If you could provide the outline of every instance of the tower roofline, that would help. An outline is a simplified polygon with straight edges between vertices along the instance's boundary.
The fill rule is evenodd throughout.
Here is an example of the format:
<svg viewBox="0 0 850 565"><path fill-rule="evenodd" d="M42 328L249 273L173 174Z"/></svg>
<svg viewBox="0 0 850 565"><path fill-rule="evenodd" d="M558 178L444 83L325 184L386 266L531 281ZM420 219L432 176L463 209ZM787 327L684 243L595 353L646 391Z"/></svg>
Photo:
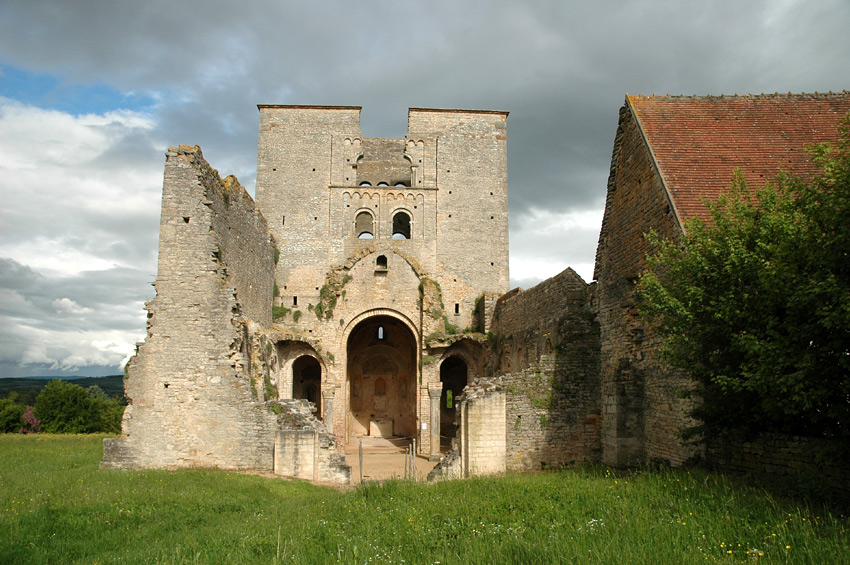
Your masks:
<svg viewBox="0 0 850 565"><path fill-rule="evenodd" d="M258 109L270 108L279 109L309 109L332 110L362 110L362 106L344 106L322 105L292 105L270 104L257 104Z"/></svg>
<svg viewBox="0 0 850 565"><path fill-rule="evenodd" d="M423 108L415 107L417 108L409 108L409 112L424 112L447 113L467 113L490 114L507 116L510 113L506 111L490 110L458 109Z"/></svg>

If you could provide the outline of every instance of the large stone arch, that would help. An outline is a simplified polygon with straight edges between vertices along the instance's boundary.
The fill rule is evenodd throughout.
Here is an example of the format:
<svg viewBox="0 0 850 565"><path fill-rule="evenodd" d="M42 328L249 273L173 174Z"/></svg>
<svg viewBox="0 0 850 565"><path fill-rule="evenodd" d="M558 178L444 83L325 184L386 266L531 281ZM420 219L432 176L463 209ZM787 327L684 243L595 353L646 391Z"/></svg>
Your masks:
<svg viewBox="0 0 850 565"><path fill-rule="evenodd" d="M348 324L344 333L346 384L346 442L358 436L411 437L417 434L418 374L419 340L415 325L403 315L390 309L374 309L358 316Z"/></svg>

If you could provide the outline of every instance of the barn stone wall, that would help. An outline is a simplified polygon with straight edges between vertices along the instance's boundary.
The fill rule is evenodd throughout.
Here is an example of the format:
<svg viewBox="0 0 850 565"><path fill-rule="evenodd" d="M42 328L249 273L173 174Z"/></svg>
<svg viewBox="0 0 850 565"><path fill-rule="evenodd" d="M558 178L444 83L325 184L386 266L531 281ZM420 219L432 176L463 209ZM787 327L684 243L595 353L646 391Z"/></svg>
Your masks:
<svg viewBox="0 0 850 565"><path fill-rule="evenodd" d="M652 460L660 460L679 465L695 454L694 448L683 443L679 432L692 424L687 415L691 406L680 394L692 385L660 358L661 340L638 317L635 287L639 276L645 267L645 257L650 248L645 236L651 229L665 238L679 238L681 227L639 126L629 107L621 109L614 147L604 218L597 250L595 277L598 282L598 308L601 337L602 405L602 461L607 464L621 466Z"/></svg>
<svg viewBox="0 0 850 565"><path fill-rule="evenodd" d="M822 438L810 438L768 433L762 433L750 438L725 438L722 443L710 443L706 450L706 462L724 471L744 474L759 478L766 478L771 481L783 480L800 491L839 498L845 502L850 502L848 487L850 483L850 462L838 460L834 457L835 445Z"/></svg>

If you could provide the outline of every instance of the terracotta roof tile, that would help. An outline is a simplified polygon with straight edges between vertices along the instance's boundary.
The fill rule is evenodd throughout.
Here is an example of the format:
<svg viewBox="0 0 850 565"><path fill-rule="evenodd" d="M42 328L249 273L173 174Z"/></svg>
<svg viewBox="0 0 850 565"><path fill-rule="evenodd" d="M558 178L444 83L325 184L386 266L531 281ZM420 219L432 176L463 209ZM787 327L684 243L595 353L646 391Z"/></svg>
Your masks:
<svg viewBox="0 0 850 565"><path fill-rule="evenodd" d="M693 216L707 217L708 213L702 199L712 200L731 185L734 170L739 167L750 186L757 187L772 179L779 170L803 176L810 176L816 172L806 148L813 144L837 139L839 122L850 110L850 91L840 93L790 94L704 97L666 96L627 96L627 100L638 119L682 222Z"/></svg>

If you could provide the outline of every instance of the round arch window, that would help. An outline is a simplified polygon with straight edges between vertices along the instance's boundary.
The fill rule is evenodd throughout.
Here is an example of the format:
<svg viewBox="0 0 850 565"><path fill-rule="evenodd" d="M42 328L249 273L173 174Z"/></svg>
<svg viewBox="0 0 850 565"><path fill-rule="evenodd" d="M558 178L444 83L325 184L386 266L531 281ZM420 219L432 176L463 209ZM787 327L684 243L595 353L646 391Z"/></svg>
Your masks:
<svg viewBox="0 0 850 565"><path fill-rule="evenodd" d="M393 217L393 222L392 239L410 239L411 235L411 219L407 212L403 211L398 211Z"/></svg>

